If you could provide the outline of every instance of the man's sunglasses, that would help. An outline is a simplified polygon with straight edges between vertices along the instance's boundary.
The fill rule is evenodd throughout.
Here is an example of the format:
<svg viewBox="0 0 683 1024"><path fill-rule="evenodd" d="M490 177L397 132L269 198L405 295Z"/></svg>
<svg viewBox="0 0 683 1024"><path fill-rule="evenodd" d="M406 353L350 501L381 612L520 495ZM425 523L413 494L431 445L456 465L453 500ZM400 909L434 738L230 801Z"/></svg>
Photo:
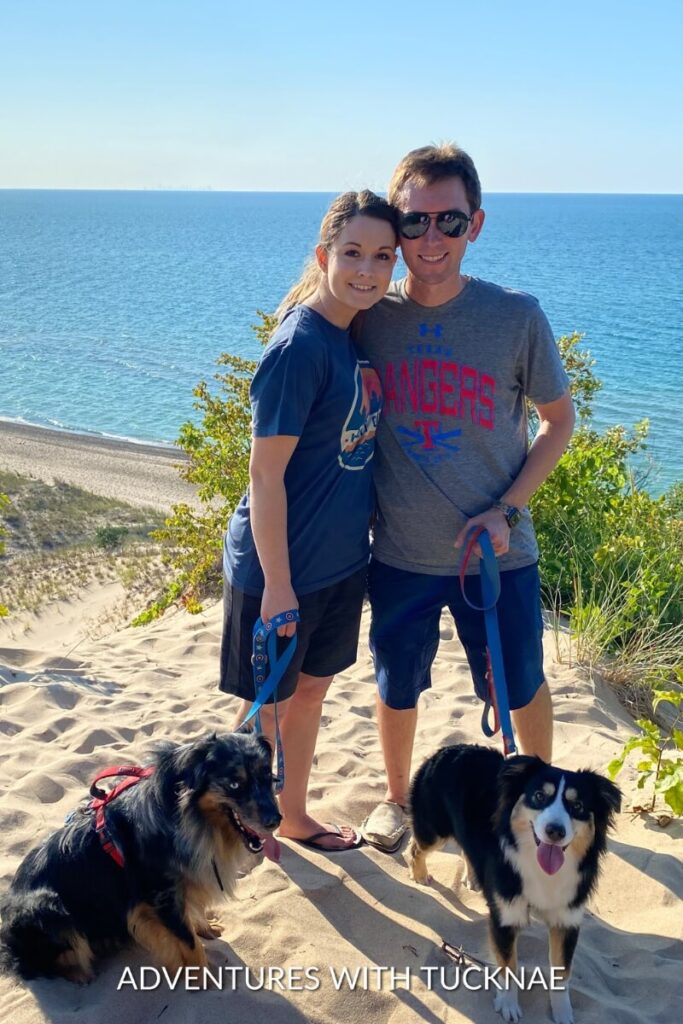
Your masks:
<svg viewBox="0 0 683 1024"><path fill-rule="evenodd" d="M431 221L435 219L438 230L449 238L459 238L466 232L472 217L457 209L435 213L409 212L399 214L399 229L401 236L409 240L416 239L422 236L428 231Z"/></svg>

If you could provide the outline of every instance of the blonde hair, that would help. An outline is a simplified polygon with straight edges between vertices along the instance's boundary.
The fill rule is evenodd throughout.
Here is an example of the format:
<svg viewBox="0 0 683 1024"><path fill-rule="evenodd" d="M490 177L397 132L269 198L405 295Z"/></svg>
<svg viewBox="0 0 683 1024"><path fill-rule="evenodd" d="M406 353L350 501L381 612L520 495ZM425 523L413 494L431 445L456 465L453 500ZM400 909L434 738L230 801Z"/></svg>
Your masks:
<svg viewBox="0 0 683 1024"><path fill-rule="evenodd" d="M385 221L391 225L397 235L396 211L387 201L369 190L359 192L349 191L338 196L331 204L321 223L318 244L328 250L349 222L355 217L361 215ZM275 315L278 325L290 309L314 295L322 278L322 273L314 253L306 263L301 277L285 296L277 308Z"/></svg>
<svg viewBox="0 0 683 1024"><path fill-rule="evenodd" d="M389 185L388 196L390 202L398 207L402 191L410 181L421 187L430 185L447 178L457 177L462 181L470 208L470 214L481 208L481 187L478 174L471 157L454 143L444 143L418 148L408 153L400 162L396 168Z"/></svg>

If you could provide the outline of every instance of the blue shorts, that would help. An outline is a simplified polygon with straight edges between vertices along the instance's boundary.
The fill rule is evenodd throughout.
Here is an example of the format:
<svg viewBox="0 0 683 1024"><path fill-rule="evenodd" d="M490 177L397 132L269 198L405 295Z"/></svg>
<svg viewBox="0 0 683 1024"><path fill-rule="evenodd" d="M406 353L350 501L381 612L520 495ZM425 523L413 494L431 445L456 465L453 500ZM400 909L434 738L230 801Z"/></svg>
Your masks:
<svg viewBox="0 0 683 1024"><path fill-rule="evenodd" d="M395 568L371 559L368 585L372 614L370 643L381 700L389 707L398 710L414 708L421 692L431 686L431 666L438 650L440 615L447 606L453 616L459 638L466 652L477 695L484 701L487 692L486 673L486 633L483 613L470 608L463 599L458 576L433 576ZM501 590L497 608L504 665L511 709L521 709L531 701L543 681L542 622L538 565L500 572ZM480 576L467 576L465 582L467 597L475 604L482 605Z"/></svg>

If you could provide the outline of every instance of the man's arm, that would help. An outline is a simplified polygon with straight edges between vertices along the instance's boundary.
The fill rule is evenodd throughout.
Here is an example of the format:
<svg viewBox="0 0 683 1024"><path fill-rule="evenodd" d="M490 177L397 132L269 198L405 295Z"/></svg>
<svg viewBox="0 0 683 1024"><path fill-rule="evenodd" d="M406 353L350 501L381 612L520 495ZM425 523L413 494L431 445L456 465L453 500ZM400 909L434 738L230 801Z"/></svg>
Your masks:
<svg viewBox="0 0 683 1024"><path fill-rule="evenodd" d="M287 532L287 497L284 482L285 471L298 442L299 437L282 435L273 437L253 438L250 462L250 517L253 536L265 580L265 586L261 607L261 618L265 621L282 612L298 608L298 601L291 585ZM296 630L296 623L291 623L277 629L280 636L292 636Z"/></svg>
<svg viewBox="0 0 683 1024"><path fill-rule="evenodd" d="M509 488L494 499L521 509L526 505L533 494L543 483L554 469L566 448L571 437L575 422L575 409L568 389L561 398L549 403L535 406L541 423L520 473ZM476 525L482 525L488 530L496 556L508 552L510 531L502 511L495 508L491 508L470 519L460 532L455 542L456 548L461 546L469 530Z"/></svg>

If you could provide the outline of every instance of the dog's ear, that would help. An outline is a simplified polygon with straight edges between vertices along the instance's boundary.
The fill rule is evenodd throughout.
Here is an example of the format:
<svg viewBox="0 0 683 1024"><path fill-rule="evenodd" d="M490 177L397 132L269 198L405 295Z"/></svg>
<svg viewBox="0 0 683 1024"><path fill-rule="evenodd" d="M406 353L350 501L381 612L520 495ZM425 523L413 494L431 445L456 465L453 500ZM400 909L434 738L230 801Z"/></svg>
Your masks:
<svg viewBox="0 0 683 1024"><path fill-rule="evenodd" d="M540 757L524 755L515 755L504 761L500 769L499 778L500 786L508 795L514 793L521 794L525 788L530 778L545 766L545 762Z"/></svg>
<svg viewBox="0 0 683 1024"><path fill-rule="evenodd" d="M207 734L194 742L181 746L176 750L175 765L179 781L190 790L197 791L205 788L210 772L210 768L217 742L217 733Z"/></svg>
<svg viewBox="0 0 683 1024"><path fill-rule="evenodd" d="M266 736L262 734L258 734L256 738L259 745L262 748L269 758L272 758L273 749L272 745L270 741Z"/></svg>
<svg viewBox="0 0 683 1024"><path fill-rule="evenodd" d="M601 774L590 770L582 770L577 773L582 781L590 785L594 817L608 827L612 827L615 814L621 810L621 791L618 786Z"/></svg>

